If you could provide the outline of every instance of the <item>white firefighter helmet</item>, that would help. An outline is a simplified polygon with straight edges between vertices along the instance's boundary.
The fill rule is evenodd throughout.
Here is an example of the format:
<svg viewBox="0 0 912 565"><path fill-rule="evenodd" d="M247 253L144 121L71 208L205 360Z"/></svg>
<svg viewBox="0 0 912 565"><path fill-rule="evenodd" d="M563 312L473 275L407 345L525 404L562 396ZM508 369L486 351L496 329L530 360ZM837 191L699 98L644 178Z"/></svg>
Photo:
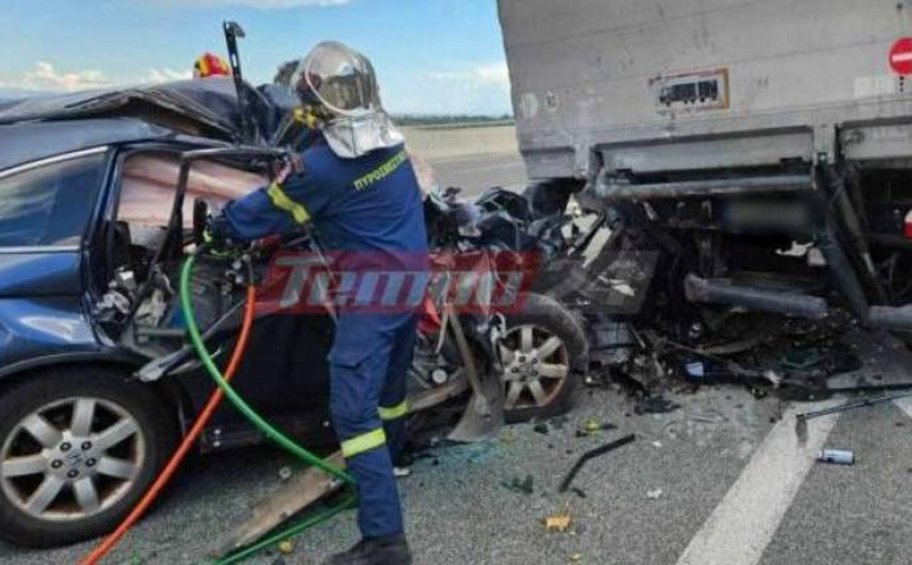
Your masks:
<svg viewBox="0 0 912 565"><path fill-rule="evenodd" d="M357 157L379 148L395 146L404 143L404 138L382 107L375 71L367 57L339 42L329 41L318 44L300 63L291 78L291 84L305 106L321 105L327 116L322 130L330 146L337 155L348 158Z"/></svg>

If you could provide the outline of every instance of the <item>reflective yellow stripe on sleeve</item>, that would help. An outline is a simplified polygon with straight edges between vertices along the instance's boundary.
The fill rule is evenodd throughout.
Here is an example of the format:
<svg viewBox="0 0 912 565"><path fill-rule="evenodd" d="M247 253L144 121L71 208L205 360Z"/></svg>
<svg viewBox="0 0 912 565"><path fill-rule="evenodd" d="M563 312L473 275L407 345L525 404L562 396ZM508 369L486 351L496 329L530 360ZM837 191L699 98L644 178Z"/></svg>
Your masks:
<svg viewBox="0 0 912 565"><path fill-rule="evenodd" d="M267 194L272 202L274 206L291 214L296 222L300 224L306 223L310 219L310 215L307 211L305 207L290 198L281 187L278 183L272 183L267 190Z"/></svg>
<svg viewBox="0 0 912 565"><path fill-rule="evenodd" d="M387 407L379 406L379 415L381 420L388 421L398 419L408 414L408 405L406 400L397 405L392 407Z"/></svg>
<svg viewBox="0 0 912 565"><path fill-rule="evenodd" d="M341 447L342 453L345 458L349 458L381 446L385 444L386 438L384 431L381 427L372 431L362 434L341 442Z"/></svg>

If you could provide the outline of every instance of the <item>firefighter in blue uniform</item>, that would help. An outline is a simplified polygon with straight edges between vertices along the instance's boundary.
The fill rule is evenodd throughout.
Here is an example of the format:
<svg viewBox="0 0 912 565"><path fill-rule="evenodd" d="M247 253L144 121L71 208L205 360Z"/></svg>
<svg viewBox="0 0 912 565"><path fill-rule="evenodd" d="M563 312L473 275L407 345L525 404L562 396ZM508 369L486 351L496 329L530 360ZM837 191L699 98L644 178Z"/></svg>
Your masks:
<svg viewBox="0 0 912 565"><path fill-rule="evenodd" d="M337 42L319 44L299 65L291 81L303 103L297 115L320 132L315 144L301 153L300 166L295 171L280 175L277 181L227 205L210 228L215 237L247 241L290 230L309 222L314 228L323 249L332 255L342 252L335 268L346 271L426 269L427 243L420 191L401 136L381 106L374 70L366 57ZM393 469L393 459L403 432L407 374L416 335L416 313L412 310L377 313L354 309L339 312L335 338L329 357L331 377L330 408L348 470L356 478L359 502L358 523L363 539L350 550L331 557L327 564L394 565L411 563Z"/></svg>

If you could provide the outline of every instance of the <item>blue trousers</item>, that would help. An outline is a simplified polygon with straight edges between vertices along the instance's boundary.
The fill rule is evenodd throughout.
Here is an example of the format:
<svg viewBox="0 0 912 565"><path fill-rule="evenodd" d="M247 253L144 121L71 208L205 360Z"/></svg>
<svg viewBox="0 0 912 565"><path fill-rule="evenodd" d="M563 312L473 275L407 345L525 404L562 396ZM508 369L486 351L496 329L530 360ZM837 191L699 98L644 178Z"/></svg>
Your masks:
<svg viewBox="0 0 912 565"><path fill-rule="evenodd" d="M330 354L331 390L330 406L335 431L340 442L348 471L356 478L358 498L358 524L363 536L367 538L399 534L404 532L402 513L393 468L393 462L403 442L406 407L407 372L411 364L417 329L417 316L413 314L380 315L376 314L343 314L339 320L332 350Z"/></svg>

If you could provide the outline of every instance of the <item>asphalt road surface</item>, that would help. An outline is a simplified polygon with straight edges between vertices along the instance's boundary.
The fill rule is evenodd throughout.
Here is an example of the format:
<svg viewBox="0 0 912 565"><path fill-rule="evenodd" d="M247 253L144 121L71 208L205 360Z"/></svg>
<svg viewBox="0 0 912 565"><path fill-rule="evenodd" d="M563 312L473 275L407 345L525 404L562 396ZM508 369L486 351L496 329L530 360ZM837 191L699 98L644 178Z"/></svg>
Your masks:
<svg viewBox="0 0 912 565"><path fill-rule="evenodd" d="M672 395L683 407L670 413L635 416L630 399L611 389L585 389L565 425L550 424L548 434L538 433L530 423L506 428L498 439L484 444L437 449L414 465L412 475L400 481L410 537L417 564L458 563L527 564L534 563L700 564L749 565L912 563L912 416L912 402L897 402L811 421L806 444L800 445L794 431L794 413L840 400L788 405L769 397L758 401L740 387L705 387L696 393ZM130 534L113 555L109 563L203 563L224 532L247 516L250 506L280 484L279 471L284 465L300 468L277 450L266 447L200 458L186 469L160 506ZM285 563L319 563L324 556L355 541L354 513L348 512L296 539L293 554L282 556ZM637 441L586 464L572 485L580 490L559 495L556 486L581 453L628 433L636 433ZM891 365L887 351L876 343L860 346L866 366L856 375L902 381L911 355ZM0 546L0 563L71 563L92 546L86 545L40 552ZM858 459L854 467L815 463L814 453L824 446L854 449ZM618 428L592 437L576 437L575 427L589 417L617 424ZM542 519L565 509L573 520L567 533L545 533ZM533 477L533 494L514 493L501 483ZM276 564L276 552L253 559L253 563Z"/></svg>
<svg viewBox="0 0 912 565"><path fill-rule="evenodd" d="M464 157L432 160L428 161L434 169L438 184L443 188L451 186L463 188L462 196L478 196L488 188L495 186L500 186L508 188L522 188L526 183L525 167L522 159L517 155L506 155Z"/></svg>

